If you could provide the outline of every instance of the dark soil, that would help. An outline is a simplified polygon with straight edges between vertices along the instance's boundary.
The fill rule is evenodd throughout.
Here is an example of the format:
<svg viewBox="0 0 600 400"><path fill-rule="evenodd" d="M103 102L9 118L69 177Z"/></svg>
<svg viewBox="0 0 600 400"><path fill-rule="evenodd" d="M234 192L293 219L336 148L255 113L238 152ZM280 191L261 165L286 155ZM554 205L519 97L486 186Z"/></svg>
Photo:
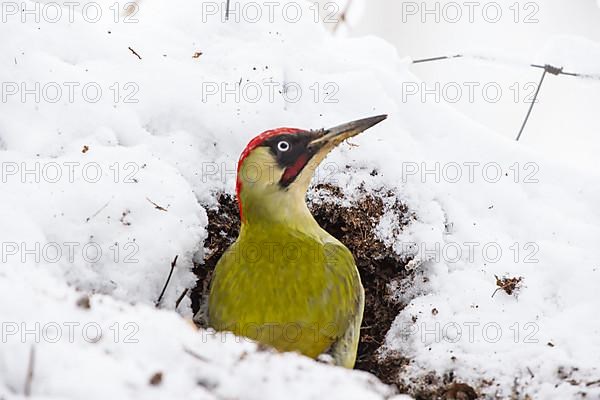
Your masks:
<svg viewBox="0 0 600 400"><path fill-rule="evenodd" d="M407 384L399 385L399 389L401 393L408 393L417 400L474 400L479 398L477 392L469 385L455 381L455 377L452 372L440 375L433 371Z"/></svg>
<svg viewBox="0 0 600 400"><path fill-rule="evenodd" d="M497 288L492 295L493 298L497 291L502 290L509 296L514 294L517 295L522 286L523 277L513 277L511 278L507 277L503 277L502 279L495 275Z"/></svg>
<svg viewBox="0 0 600 400"><path fill-rule="evenodd" d="M343 191L339 187L321 183L311 189L308 204L317 222L327 231L347 246L354 255L365 290L365 309L357 360L355 368L372 373L385 383L397 386L401 392L416 395L418 399L459 398L452 389L457 387L446 386L453 382L453 376L440 377L432 374L430 382L415 382L414 387L401 383L401 371L410 361L400 354L380 353L385 337L395 318L406 305L399 302L389 286L393 282L411 281L415 278L405 267L411 258L396 253L375 236L374 229L385 212L393 212L403 228L416 218L392 191L368 191L360 187L356 196L351 199L348 207L341 206L339 200L344 199ZM236 199L228 194L219 194L217 207L208 209L208 237L205 243L205 258L195 265L194 271L198 279L196 288L191 291L192 306L195 313L201 308L207 298L212 273L221 255L238 236L240 224ZM459 389L468 390L459 385ZM472 398L470 394L465 399Z"/></svg>
<svg viewBox="0 0 600 400"><path fill-rule="evenodd" d="M316 186L309 207L318 223L327 231L347 246L354 255L365 291L365 309L357 360L355 367L372 373L385 383L392 384L396 382L399 370L407 362L400 356L385 360L379 357L378 350L382 345L393 321L405 305L396 301L389 288L389 283L409 277L405 267L409 260L404 258L385 246L374 234L374 229L387 209L383 199L395 198L390 208L402 218L402 225L407 225L411 218L407 207L396 199L394 193L368 193L362 188L358 201L352 201L350 207L340 207L339 200L343 195L340 189L335 186L322 184Z"/></svg>
<svg viewBox="0 0 600 400"><path fill-rule="evenodd" d="M195 263L193 271L198 278L196 286L191 292L192 311L196 314L207 300L213 271L218 261L227 248L235 241L239 233L240 227L240 222L238 206L236 200L232 195L221 193L218 197L218 207L206 209L209 222L207 228L208 236L204 244L205 252L203 263Z"/></svg>

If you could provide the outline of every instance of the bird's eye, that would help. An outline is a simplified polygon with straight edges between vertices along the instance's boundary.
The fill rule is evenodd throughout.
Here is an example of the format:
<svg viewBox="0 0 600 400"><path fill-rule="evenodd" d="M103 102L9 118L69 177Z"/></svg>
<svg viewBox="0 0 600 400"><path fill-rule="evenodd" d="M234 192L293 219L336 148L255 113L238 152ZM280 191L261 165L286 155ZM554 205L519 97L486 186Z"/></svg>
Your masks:
<svg viewBox="0 0 600 400"><path fill-rule="evenodd" d="M277 145L277 149L282 152L287 152L290 148L290 144L286 141L279 141Z"/></svg>

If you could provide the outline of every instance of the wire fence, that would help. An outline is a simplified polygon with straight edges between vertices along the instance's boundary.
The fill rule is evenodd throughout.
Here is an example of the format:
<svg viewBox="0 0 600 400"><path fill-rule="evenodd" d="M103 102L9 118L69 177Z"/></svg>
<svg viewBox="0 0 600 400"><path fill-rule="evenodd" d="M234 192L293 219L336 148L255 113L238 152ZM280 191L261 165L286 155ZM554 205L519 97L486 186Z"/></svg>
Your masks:
<svg viewBox="0 0 600 400"><path fill-rule="evenodd" d="M541 64L528 63L523 66L544 70L537 86L532 100L520 129L516 137L516 141L520 140L530 118L533 110L536 103L547 74L558 76L563 75L584 79L600 81L600 74L594 74L565 71L563 67L557 67L550 64L539 65ZM468 58L492 63L505 64L514 64L514 62L509 62L496 57L471 54L454 54L413 60L411 64L419 64L457 59L466 59ZM352 0L348 0L344 9L338 16L338 20L333 29L333 34L335 34L340 26L346 22L348 12L352 5ZM225 19L229 21L230 0L226 0L226 14Z"/></svg>
<svg viewBox="0 0 600 400"><path fill-rule="evenodd" d="M516 142L520 140L529 120L547 74L551 74L557 76L561 75L575 77L581 79L595 80L600 81L600 74L593 74L574 72L564 71L564 67L558 67L548 64L542 65L530 63L524 65L533 68L542 69L543 72L529 108L516 138ZM454 55L449 55L413 60L411 64L418 64L434 62L446 60L469 58L492 63L511 64L498 58L479 55L456 54Z"/></svg>

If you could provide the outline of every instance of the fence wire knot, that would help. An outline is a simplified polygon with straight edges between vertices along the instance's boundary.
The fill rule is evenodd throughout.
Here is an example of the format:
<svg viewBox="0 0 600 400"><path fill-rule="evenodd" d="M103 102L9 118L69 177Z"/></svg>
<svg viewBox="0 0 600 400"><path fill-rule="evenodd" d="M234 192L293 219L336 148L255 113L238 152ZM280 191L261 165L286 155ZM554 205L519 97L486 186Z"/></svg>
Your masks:
<svg viewBox="0 0 600 400"><path fill-rule="evenodd" d="M560 67L560 68L552 66L553 65L546 64L544 67L544 68L546 72L554 75L558 75L563 73L564 67Z"/></svg>

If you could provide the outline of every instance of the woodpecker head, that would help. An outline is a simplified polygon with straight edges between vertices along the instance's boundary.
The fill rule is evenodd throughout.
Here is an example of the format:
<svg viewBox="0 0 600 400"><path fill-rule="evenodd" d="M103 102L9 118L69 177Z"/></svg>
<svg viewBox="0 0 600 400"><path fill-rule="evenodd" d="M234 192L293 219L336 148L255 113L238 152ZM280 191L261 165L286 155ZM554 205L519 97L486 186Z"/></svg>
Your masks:
<svg viewBox="0 0 600 400"><path fill-rule="evenodd" d="M311 131L293 128L281 128L264 132L251 140L241 155L238 165L236 190L242 223L253 223L253 221L280 222L292 222L308 212L305 201L305 194L315 170L330 151L346 139L356 135L386 119L387 115L381 115L351 122L331 128Z"/></svg>

